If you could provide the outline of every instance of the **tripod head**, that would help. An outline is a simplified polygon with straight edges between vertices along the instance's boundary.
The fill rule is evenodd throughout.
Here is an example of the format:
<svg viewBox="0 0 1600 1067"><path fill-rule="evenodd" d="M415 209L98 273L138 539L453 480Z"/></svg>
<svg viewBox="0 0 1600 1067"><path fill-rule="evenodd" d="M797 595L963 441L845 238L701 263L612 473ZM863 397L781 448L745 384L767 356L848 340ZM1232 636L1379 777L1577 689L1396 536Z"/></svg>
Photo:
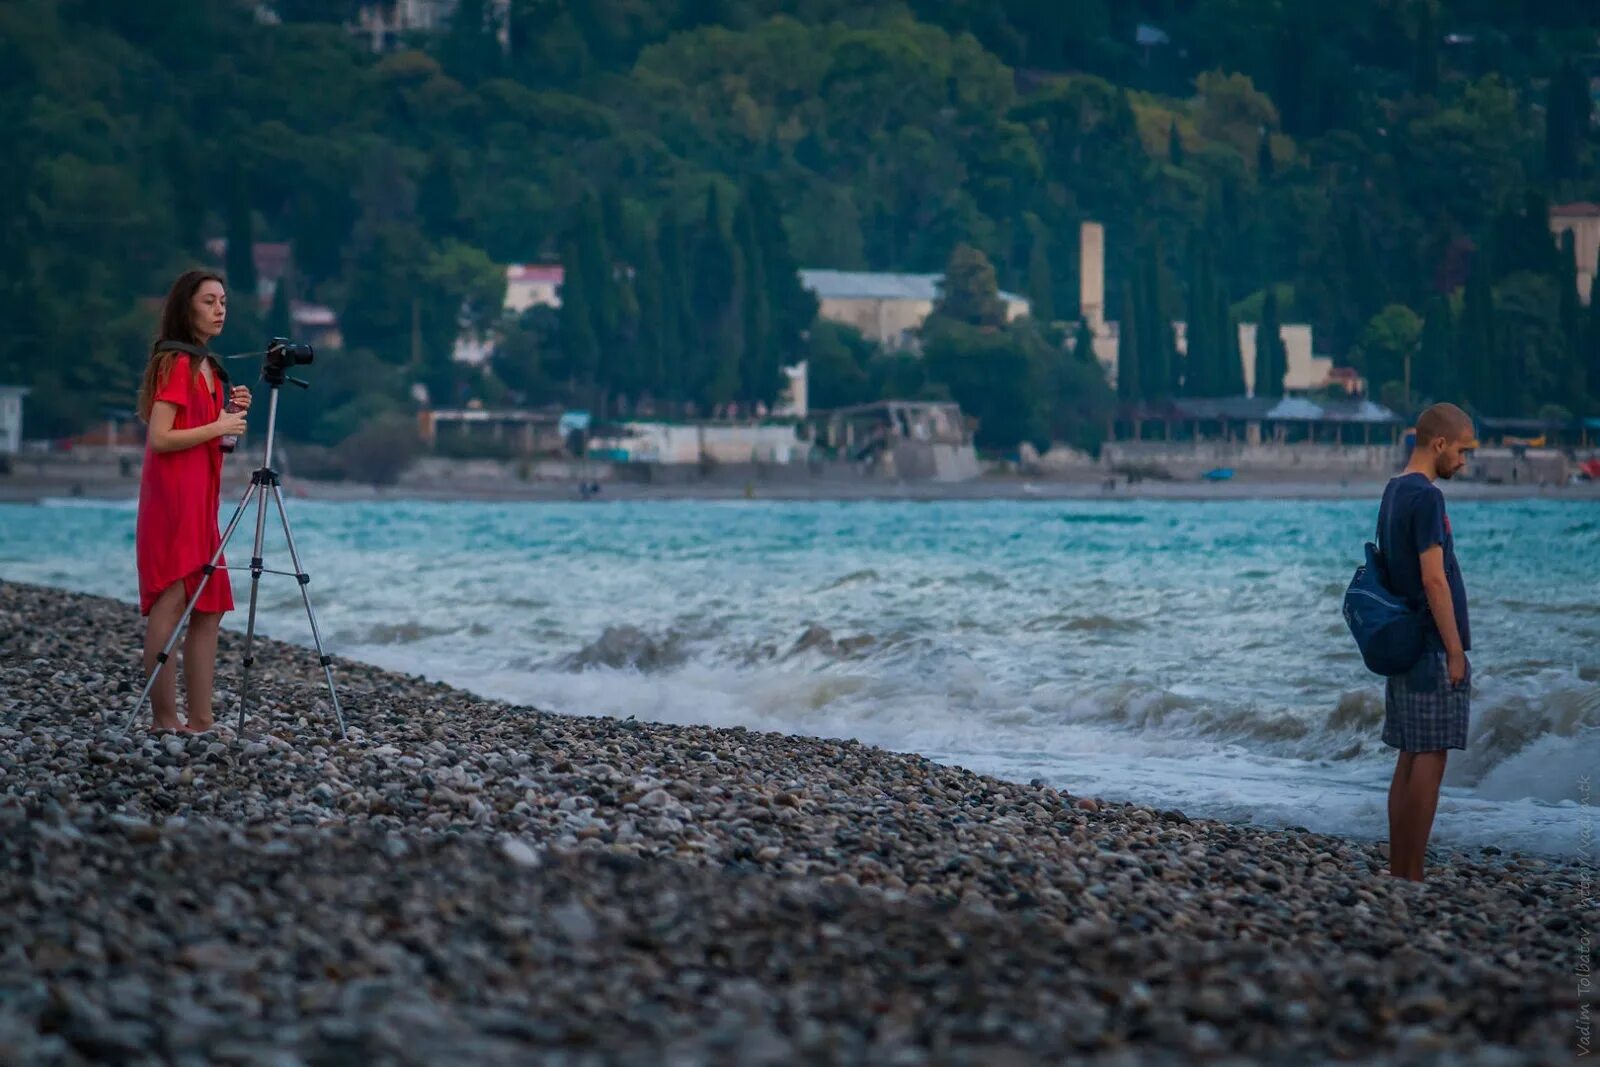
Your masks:
<svg viewBox="0 0 1600 1067"><path fill-rule="evenodd" d="M310 388L310 382L287 374L288 369L301 365L309 365L315 360L312 345L292 342L285 338L273 338L264 352L247 353L226 357L230 360L262 359L262 377L274 390L287 381L302 388Z"/></svg>

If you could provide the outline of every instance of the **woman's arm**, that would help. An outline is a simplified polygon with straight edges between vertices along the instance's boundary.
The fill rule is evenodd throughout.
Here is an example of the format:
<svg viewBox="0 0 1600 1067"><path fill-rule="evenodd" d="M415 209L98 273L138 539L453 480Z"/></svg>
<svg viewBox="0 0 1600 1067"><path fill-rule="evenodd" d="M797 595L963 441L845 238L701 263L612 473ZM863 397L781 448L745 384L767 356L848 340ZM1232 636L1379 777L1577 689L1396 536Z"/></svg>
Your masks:
<svg viewBox="0 0 1600 1067"><path fill-rule="evenodd" d="M223 435L227 431L222 428L222 418L205 426L183 429L174 429L173 425L178 409L177 405L164 401L157 401L153 404L148 427L149 438L153 451L160 453L179 451L199 445Z"/></svg>

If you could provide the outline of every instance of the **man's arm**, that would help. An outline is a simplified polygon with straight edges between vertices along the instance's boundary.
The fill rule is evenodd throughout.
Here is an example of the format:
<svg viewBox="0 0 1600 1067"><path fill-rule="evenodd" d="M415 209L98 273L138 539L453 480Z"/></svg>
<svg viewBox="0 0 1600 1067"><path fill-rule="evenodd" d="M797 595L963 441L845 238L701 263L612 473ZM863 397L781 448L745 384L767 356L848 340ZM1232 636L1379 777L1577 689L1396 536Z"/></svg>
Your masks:
<svg viewBox="0 0 1600 1067"><path fill-rule="evenodd" d="M1433 544L1420 554L1422 582L1431 614L1443 642L1447 657L1447 671L1451 685L1458 686L1464 682L1466 674L1466 660L1454 613L1452 594L1444 569L1442 544Z"/></svg>

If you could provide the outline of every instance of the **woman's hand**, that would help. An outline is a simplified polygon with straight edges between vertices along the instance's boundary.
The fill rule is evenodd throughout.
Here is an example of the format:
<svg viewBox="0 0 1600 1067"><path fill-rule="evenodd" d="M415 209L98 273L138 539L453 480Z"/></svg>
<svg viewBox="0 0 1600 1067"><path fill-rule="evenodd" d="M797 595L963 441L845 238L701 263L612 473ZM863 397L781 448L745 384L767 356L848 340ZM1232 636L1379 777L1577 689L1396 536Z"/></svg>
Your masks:
<svg viewBox="0 0 1600 1067"><path fill-rule="evenodd" d="M212 425L217 437L231 435L238 436L244 434L246 429L246 419L243 412L231 412L223 411Z"/></svg>
<svg viewBox="0 0 1600 1067"><path fill-rule="evenodd" d="M247 412L251 404L252 396L250 389L244 386L233 386L230 391L229 401L238 408L240 412Z"/></svg>

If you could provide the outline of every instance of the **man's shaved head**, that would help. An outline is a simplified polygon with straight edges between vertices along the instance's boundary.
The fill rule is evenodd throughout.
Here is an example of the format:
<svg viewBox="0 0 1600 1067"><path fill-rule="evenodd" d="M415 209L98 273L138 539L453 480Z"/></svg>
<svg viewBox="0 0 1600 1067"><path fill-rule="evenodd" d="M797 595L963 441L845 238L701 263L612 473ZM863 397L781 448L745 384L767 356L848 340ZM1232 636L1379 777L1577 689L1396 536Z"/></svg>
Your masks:
<svg viewBox="0 0 1600 1067"><path fill-rule="evenodd" d="M1425 410L1417 420L1415 431L1416 436L1413 464L1425 463L1435 477L1450 479L1466 465L1465 453L1477 447L1474 424L1470 416L1455 404L1438 403Z"/></svg>
<svg viewBox="0 0 1600 1067"><path fill-rule="evenodd" d="M1474 424L1470 416L1458 406L1450 403L1437 403L1426 409L1419 417L1416 424L1416 442L1419 447L1425 447L1432 444L1434 440L1441 438L1452 445L1464 437L1471 437L1474 433Z"/></svg>

